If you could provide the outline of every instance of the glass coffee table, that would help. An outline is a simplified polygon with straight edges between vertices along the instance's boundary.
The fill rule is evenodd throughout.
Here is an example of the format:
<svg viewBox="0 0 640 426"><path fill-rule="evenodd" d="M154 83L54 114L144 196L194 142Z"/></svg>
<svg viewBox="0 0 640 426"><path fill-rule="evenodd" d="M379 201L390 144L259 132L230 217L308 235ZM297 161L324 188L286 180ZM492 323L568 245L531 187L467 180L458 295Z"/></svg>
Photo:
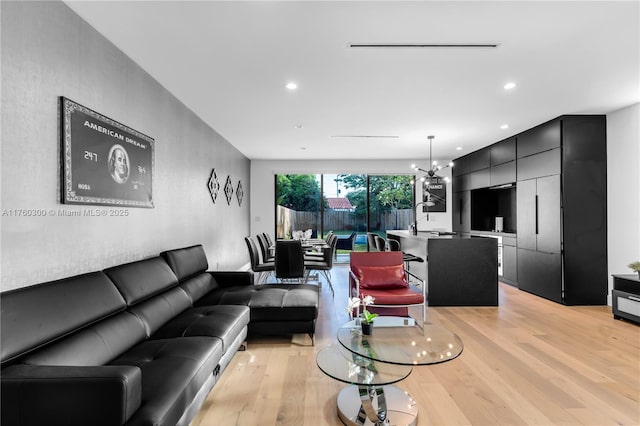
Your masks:
<svg viewBox="0 0 640 426"><path fill-rule="evenodd" d="M392 385L404 379L411 373L413 366L427 365L450 361L460 355L463 349L462 341L457 335L443 327L433 324L424 324L423 328L418 327L412 318L398 317L377 317L374 322L374 332L370 335L363 335L358 320L351 321L339 328L337 335L339 343L323 349L317 355L317 366L328 376L351 385L345 388L339 393L337 402L339 418L347 425L416 425L418 408L412 397L406 392Z"/></svg>

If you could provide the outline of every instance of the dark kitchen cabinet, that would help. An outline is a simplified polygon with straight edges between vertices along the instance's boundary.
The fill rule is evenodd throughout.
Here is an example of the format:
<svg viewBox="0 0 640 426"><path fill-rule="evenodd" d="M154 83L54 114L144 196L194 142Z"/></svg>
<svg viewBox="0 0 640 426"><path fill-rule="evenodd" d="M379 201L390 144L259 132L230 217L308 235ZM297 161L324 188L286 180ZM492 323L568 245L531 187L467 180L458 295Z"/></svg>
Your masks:
<svg viewBox="0 0 640 426"><path fill-rule="evenodd" d="M490 146L490 163L491 167L504 163L515 160L516 158L516 138L514 137L494 144Z"/></svg>
<svg viewBox="0 0 640 426"><path fill-rule="evenodd" d="M516 198L517 221L518 225L517 231L518 247L523 249L534 250L551 253L561 253L561 209L560 176L556 175L519 182Z"/></svg>
<svg viewBox="0 0 640 426"><path fill-rule="evenodd" d="M548 253L518 248L517 252L518 278L518 285L519 289L532 293L559 303L563 303L562 294L562 255L559 253Z"/></svg>
<svg viewBox="0 0 640 426"><path fill-rule="evenodd" d="M537 188L536 179L518 182L516 197L517 224L518 222L517 235L518 247L524 249L533 250L537 250L536 219L536 202Z"/></svg>
<svg viewBox="0 0 640 426"><path fill-rule="evenodd" d="M512 188L515 193L515 232L517 236L517 248L505 250L505 267L509 263L518 265L515 271L505 271L521 289L567 305L603 305L607 303L608 280L607 265L606 117L602 115L564 115L461 158L463 167L454 174L453 196L463 201L453 203L453 228L461 230L464 219L462 208L469 205L473 228L477 209L489 205L492 191L506 184L516 182ZM468 198L455 191L472 191L469 204L465 202ZM513 263L506 261L507 256L517 260ZM490 177L487 183L485 169Z"/></svg>
<svg viewBox="0 0 640 426"><path fill-rule="evenodd" d="M516 246L507 245L503 243L503 274L501 280L510 284L516 284L518 280L517 279L517 250Z"/></svg>
<svg viewBox="0 0 640 426"><path fill-rule="evenodd" d="M464 189L475 189L482 188L490 186L490 169L488 168L475 171L468 174L468 187Z"/></svg>
<svg viewBox="0 0 640 426"><path fill-rule="evenodd" d="M517 201L517 227L518 288L558 302L562 302L561 245L561 212L560 175L555 175L518 182Z"/></svg>
<svg viewBox="0 0 640 426"><path fill-rule="evenodd" d="M521 181L534 178L552 175L557 175L561 174L561 168L562 154L560 148L556 148L545 152L518 159L517 162L517 180Z"/></svg>
<svg viewBox="0 0 640 426"><path fill-rule="evenodd" d="M516 182L516 161L511 161L498 165L490 167L490 186L494 186L507 184L511 183Z"/></svg>
<svg viewBox="0 0 640 426"><path fill-rule="evenodd" d="M561 146L562 128L562 120L556 119L533 128L522 133L517 136L517 158L520 158L559 147Z"/></svg>
<svg viewBox="0 0 640 426"><path fill-rule="evenodd" d="M456 204L453 209L452 219L453 221L453 231L459 233L469 233L471 229L471 204L470 191L466 190L453 193L453 203Z"/></svg>
<svg viewBox="0 0 640 426"><path fill-rule="evenodd" d="M606 304L608 287L607 273L606 206L606 124L604 116L563 116L517 136L517 196L518 288L558 302L570 305L585 304Z"/></svg>

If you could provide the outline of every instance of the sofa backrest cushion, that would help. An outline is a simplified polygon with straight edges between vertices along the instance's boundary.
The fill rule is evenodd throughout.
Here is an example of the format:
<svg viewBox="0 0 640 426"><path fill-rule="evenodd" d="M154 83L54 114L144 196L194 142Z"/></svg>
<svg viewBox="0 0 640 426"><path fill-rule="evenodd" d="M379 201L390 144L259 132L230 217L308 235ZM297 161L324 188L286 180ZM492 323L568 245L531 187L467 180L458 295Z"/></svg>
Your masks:
<svg viewBox="0 0 640 426"><path fill-rule="evenodd" d="M140 303L130 308L129 311L136 315L144 325L147 337L151 336L157 330L168 321L192 306L192 303L190 298L181 287L176 287Z"/></svg>
<svg viewBox="0 0 640 426"><path fill-rule="evenodd" d="M32 365L69 366L97 366L106 364L146 338L145 330L139 318L128 312L122 312L88 327L58 341L53 344L25 357L21 362Z"/></svg>
<svg viewBox="0 0 640 426"><path fill-rule="evenodd" d="M405 272L402 264L398 265L368 266L353 265L352 269L355 275L358 279L360 283L360 288L365 289L384 289L405 288L409 287L408 283L405 278Z"/></svg>
<svg viewBox="0 0 640 426"><path fill-rule="evenodd" d="M193 305L194 303L208 293L220 287L214 277L209 272L205 272L179 283L179 285L189 296Z"/></svg>
<svg viewBox="0 0 640 426"><path fill-rule="evenodd" d="M112 267L104 271L114 283L124 298L128 306L132 306L155 295L163 292L173 287L177 284L177 278L168 265L161 257L157 256L156 257Z"/></svg>
<svg viewBox="0 0 640 426"><path fill-rule="evenodd" d="M103 272L94 272L6 292L0 295L1 307L1 340L0 345L2 363L9 361L90 324L126 308L125 301L114 285Z"/></svg>
<svg viewBox="0 0 640 426"><path fill-rule="evenodd" d="M162 252L161 254L180 281L191 277L207 270L208 266L207 257L202 245L193 245L195 246L186 247Z"/></svg>

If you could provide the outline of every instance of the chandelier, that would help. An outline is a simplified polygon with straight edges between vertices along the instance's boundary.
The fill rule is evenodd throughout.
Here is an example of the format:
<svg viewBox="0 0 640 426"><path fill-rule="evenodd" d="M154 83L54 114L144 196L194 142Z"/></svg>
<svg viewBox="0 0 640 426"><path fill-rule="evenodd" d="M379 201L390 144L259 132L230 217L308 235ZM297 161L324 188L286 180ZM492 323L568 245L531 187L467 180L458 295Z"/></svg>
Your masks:
<svg viewBox="0 0 640 426"><path fill-rule="evenodd" d="M439 179L443 180L448 183L451 180L447 177L438 176L437 172L448 167L453 167L453 161L444 166L438 165L438 161L432 161L432 142L435 136L432 135L428 136L429 144L429 162L430 166L429 170L418 167L415 163L410 166L417 172L427 173L419 179L422 182L430 181L435 179ZM413 180L411 183L414 184Z"/></svg>

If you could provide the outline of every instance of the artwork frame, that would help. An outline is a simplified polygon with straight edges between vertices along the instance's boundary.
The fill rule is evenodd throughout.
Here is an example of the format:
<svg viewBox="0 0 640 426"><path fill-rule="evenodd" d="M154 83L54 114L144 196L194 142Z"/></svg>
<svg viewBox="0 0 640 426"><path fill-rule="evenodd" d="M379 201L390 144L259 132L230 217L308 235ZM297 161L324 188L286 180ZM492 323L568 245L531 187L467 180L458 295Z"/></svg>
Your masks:
<svg viewBox="0 0 640 426"><path fill-rule="evenodd" d="M240 179L238 182L238 184L236 190L236 196L238 203L238 204L241 208L242 205L242 202L244 195L242 184Z"/></svg>
<svg viewBox="0 0 640 426"><path fill-rule="evenodd" d="M429 206L425 204L423 206L423 213L433 213L446 212L446 202L447 194L446 196L447 183L444 178L437 176L426 179L423 183L423 201L425 203L429 201L433 202L433 205Z"/></svg>
<svg viewBox="0 0 640 426"><path fill-rule="evenodd" d="M228 175L225 183L224 190L226 196L227 204L230 205L231 203L232 198L234 190L232 180L231 182L231 177Z"/></svg>
<svg viewBox="0 0 640 426"><path fill-rule="evenodd" d="M153 138L71 100L61 95L60 99L61 117L61 126L60 130L62 163L61 172L62 203L69 204L99 205L127 207L154 208L153 195L153 178L155 171L154 151L156 142Z"/></svg>
<svg viewBox="0 0 640 426"><path fill-rule="evenodd" d="M221 187L219 180L216 173L215 168L213 168L209 179L208 182L207 186L213 202L215 204L218 195Z"/></svg>

